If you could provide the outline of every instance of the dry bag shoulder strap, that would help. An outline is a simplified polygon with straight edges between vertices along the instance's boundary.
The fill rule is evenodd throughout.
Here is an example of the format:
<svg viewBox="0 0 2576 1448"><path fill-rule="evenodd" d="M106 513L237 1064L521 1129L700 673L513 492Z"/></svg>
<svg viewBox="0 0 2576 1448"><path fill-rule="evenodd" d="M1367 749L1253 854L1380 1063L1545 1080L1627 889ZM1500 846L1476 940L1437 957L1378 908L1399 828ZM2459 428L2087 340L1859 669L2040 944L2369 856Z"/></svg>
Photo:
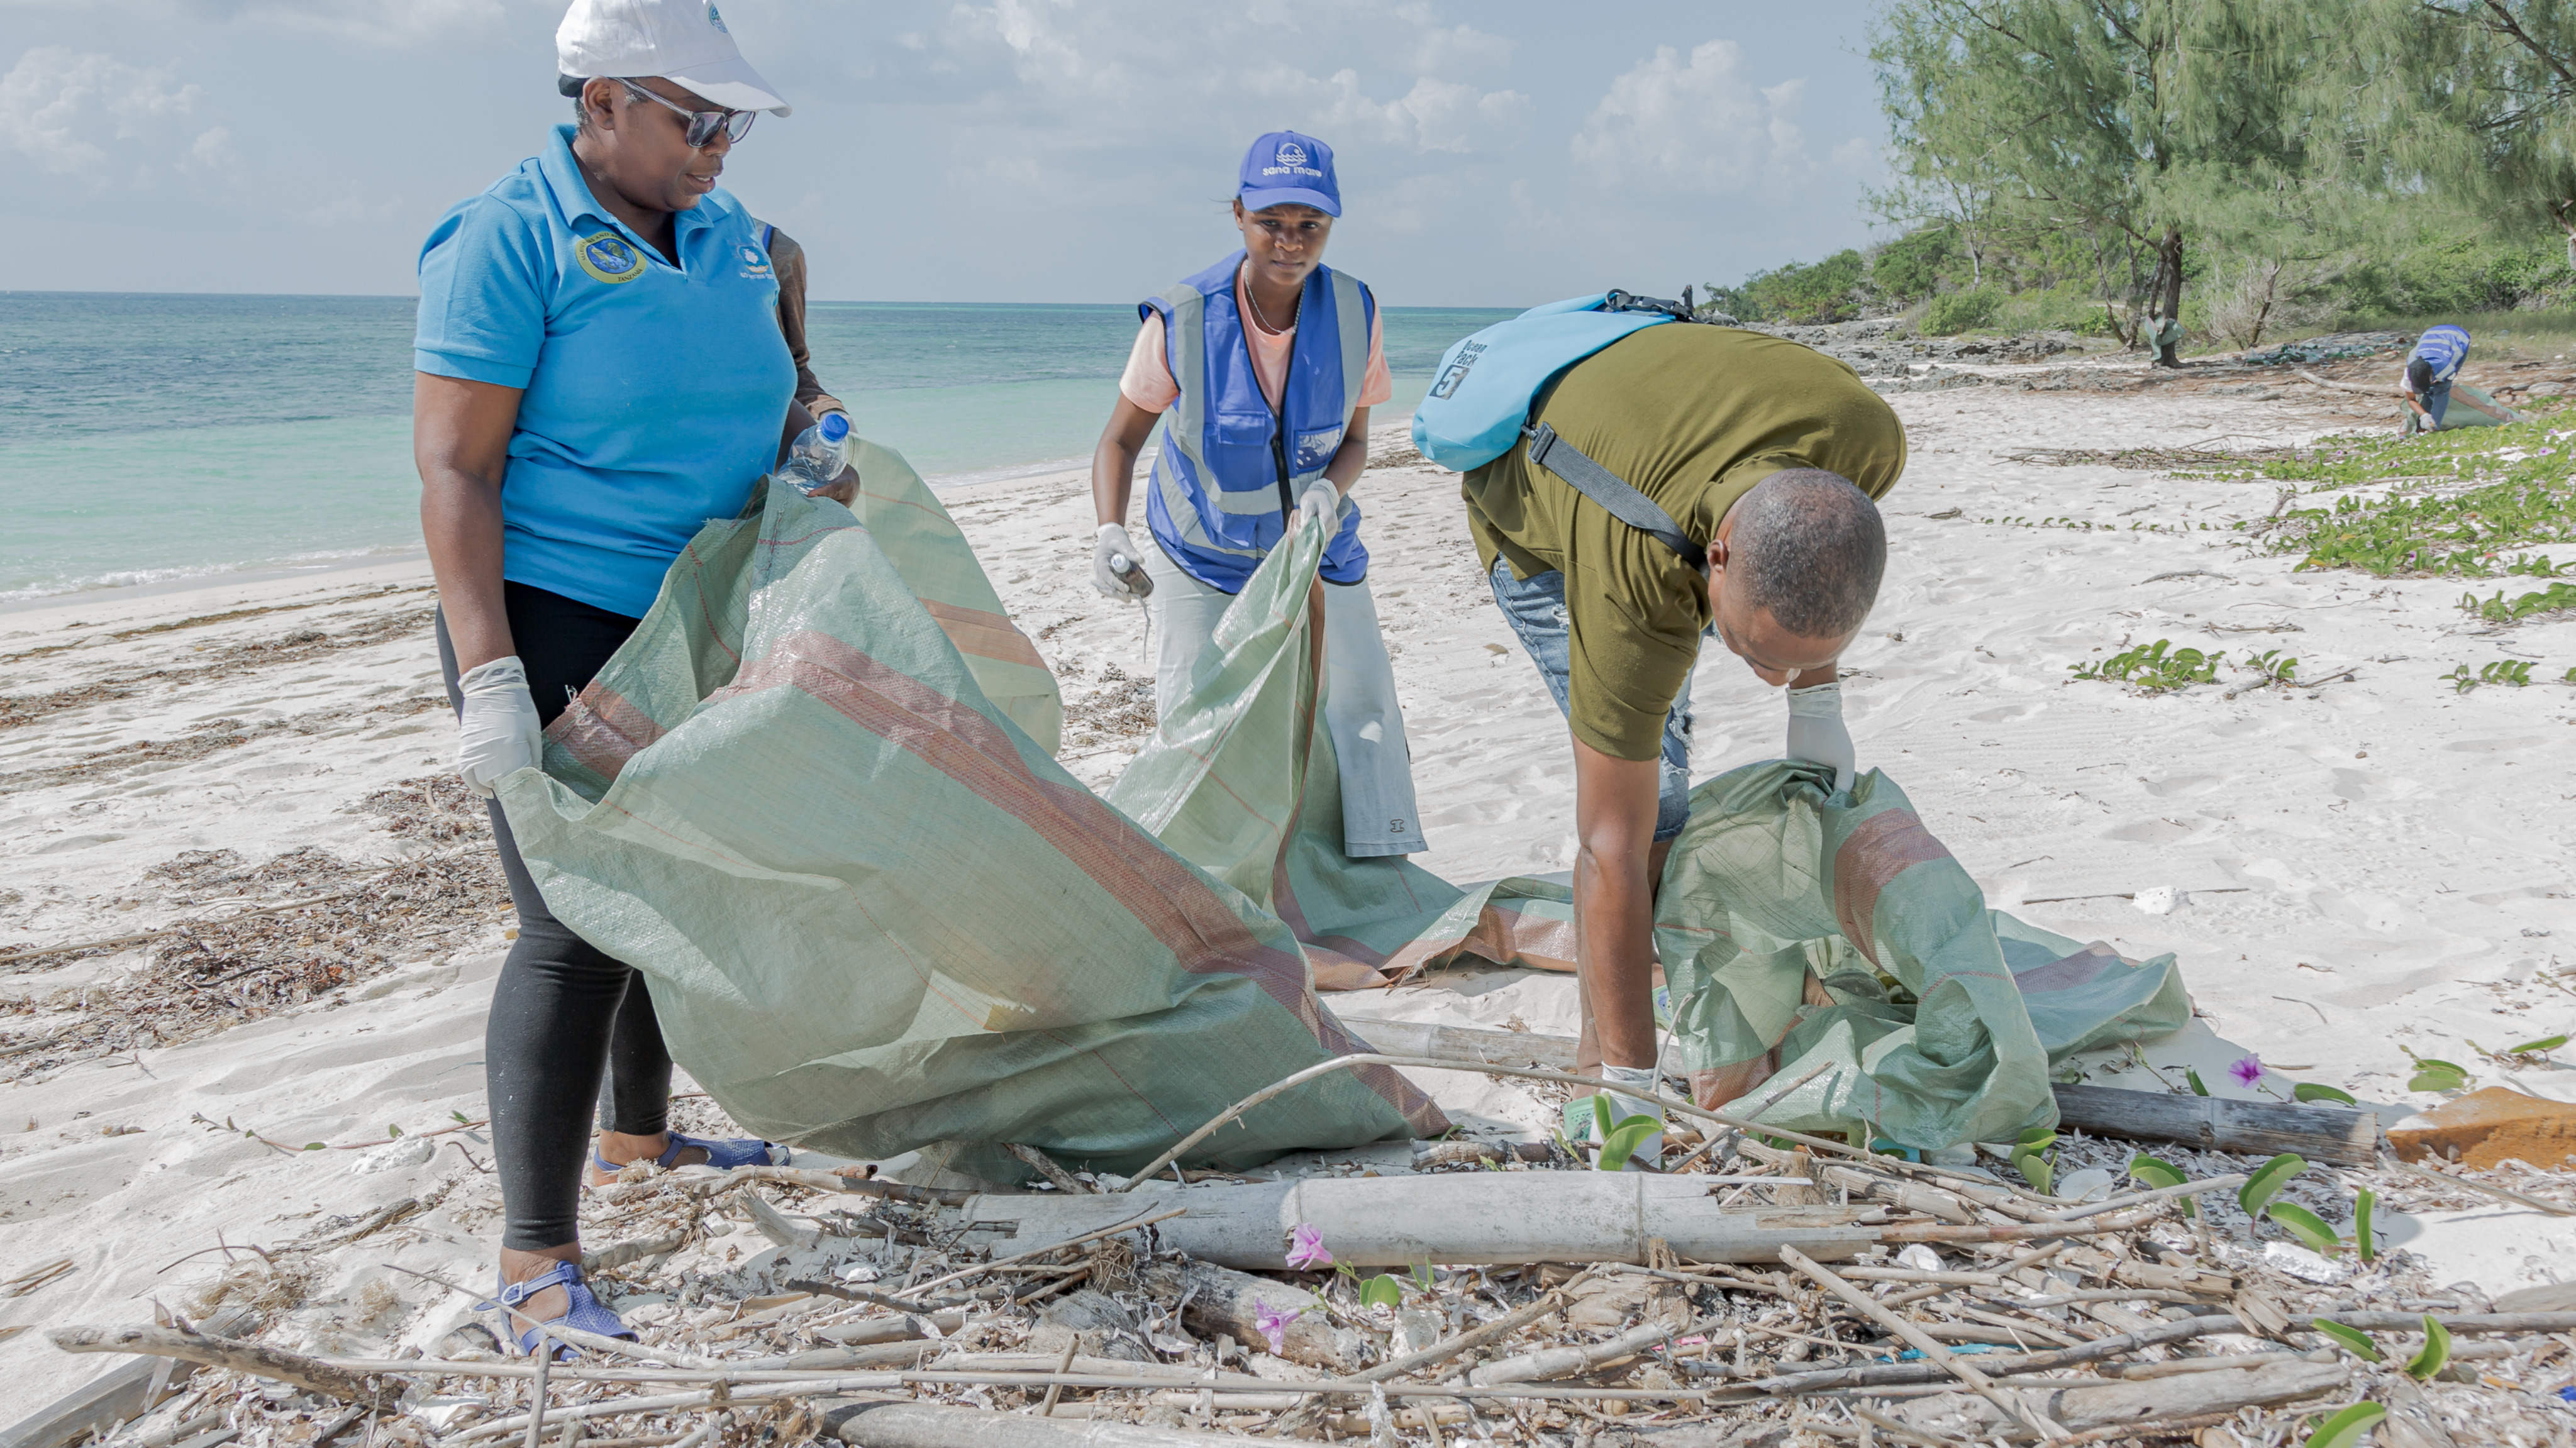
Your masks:
<svg viewBox="0 0 2576 1448"><path fill-rule="evenodd" d="M1705 550L1691 541L1676 522L1658 504L1557 435L1551 426L1543 423L1534 429L1524 428L1531 462L1557 475L1621 521L1662 541L1700 572L1706 572Z"/></svg>

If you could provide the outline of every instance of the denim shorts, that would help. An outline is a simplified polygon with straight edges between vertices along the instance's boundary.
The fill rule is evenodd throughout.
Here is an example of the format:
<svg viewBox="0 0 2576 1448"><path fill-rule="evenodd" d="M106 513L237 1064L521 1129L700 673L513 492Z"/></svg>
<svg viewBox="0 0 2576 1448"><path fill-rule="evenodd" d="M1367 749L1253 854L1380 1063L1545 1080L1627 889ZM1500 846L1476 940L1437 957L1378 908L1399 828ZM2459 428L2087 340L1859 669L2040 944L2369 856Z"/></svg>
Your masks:
<svg viewBox="0 0 2576 1448"><path fill-rule="evenodd" d="M1489 581L1494 596L1510 625L1533 659L1563 714L1570 711L1570 652L1568 619L1564 599L1565 580L1562 572L1550 571L1515 580L1509 560L1497 555ZM1690 710L1687 684L1667 715L1662 736L1655 842L1677 837L1688 820Z"/></svg>

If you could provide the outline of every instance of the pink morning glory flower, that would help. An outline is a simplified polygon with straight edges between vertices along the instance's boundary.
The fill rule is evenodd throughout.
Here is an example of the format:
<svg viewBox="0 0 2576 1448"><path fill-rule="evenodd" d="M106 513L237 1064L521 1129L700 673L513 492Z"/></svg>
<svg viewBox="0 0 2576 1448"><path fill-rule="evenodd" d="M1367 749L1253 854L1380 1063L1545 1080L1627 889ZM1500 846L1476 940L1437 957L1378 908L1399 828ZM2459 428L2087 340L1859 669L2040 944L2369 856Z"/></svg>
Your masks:
<svg viewBox="0 0 2576 1448"><path fill-rule="evenodd" d="M1283 1353L1285 1331L1299 1314L1283 1312L1256 1298L1255 1328L1267 1342L1273 1356Z"/></svg>
<svg viewBox="0 0 2576 1448"><path fill-rule="evenodd" d="M2265 1073L2265 1069L2257 1056L2251 1054L2230 1064L2229 1071L2241 1086L2251 1088L2258 1084Z"/></svg>
<svg viewBox="0 0 2576 1448"><path fill-rule="evenodd" d="M1300 1223L1293 1227L1285 1264L1292 1270L1308 1270L1315 1267L1330 1265L1334 1260L1333 1256L1322 1244L1319 1230L1310 1224Z"/></svg>

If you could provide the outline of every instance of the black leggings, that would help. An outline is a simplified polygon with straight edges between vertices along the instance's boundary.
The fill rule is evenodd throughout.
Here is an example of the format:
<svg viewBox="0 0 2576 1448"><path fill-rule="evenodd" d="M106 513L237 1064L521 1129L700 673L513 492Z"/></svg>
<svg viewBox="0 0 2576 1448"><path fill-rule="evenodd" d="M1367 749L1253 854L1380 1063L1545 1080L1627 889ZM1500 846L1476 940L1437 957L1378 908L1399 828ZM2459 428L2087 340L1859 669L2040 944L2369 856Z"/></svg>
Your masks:
<svg viewBox="0 0 2576 1448"><path fill-rule="evenodd" d="M575 1242L581 1177L589 1146L589 1104L596 1095L603 1129L649 1136L665 1130L672 1068L647 989L632 968L600 951L552 916L528 873L497 798L489 806L491 825L518 918L518 936L500 972L488 1018L486 1045L487 1094L506 1219L503 1247L528 1252ZM639 621L517 582L504 584L507 621L541 719L550 724L631 633ZM437 645L452 707L462 709L455 652L441 613L436 622Z"/></svg>

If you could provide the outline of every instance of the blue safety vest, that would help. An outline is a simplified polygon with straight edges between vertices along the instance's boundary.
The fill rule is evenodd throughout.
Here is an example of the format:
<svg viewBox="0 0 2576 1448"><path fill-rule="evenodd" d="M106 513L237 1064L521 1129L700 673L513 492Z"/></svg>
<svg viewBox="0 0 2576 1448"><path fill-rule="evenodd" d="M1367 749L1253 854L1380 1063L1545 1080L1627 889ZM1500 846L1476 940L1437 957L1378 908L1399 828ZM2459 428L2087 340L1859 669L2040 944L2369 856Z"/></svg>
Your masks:
<svg viewBox="0 0 2576 1448"><path fill-rule="evenodd" d="M1198 581L1227 594L1237 593L1284 532L1288 512L1340 449L1365 379L1375 303L1367 288L1355 279L1319 265L1305 283L1280 407L1274 412L1260 386L1236 301L1235 279L1245 255L1241 251L1139 306L1140 319L1157 314L1164 320L1167 362L1180 394L1167 412L1146 511L1153 536L1178 566ZM1340 531L1325 552L1321 574L1330 583L1353 584L1365 577L1368 555L1357 537L1361 512L1355 503L1344 507Z"/></svg>

